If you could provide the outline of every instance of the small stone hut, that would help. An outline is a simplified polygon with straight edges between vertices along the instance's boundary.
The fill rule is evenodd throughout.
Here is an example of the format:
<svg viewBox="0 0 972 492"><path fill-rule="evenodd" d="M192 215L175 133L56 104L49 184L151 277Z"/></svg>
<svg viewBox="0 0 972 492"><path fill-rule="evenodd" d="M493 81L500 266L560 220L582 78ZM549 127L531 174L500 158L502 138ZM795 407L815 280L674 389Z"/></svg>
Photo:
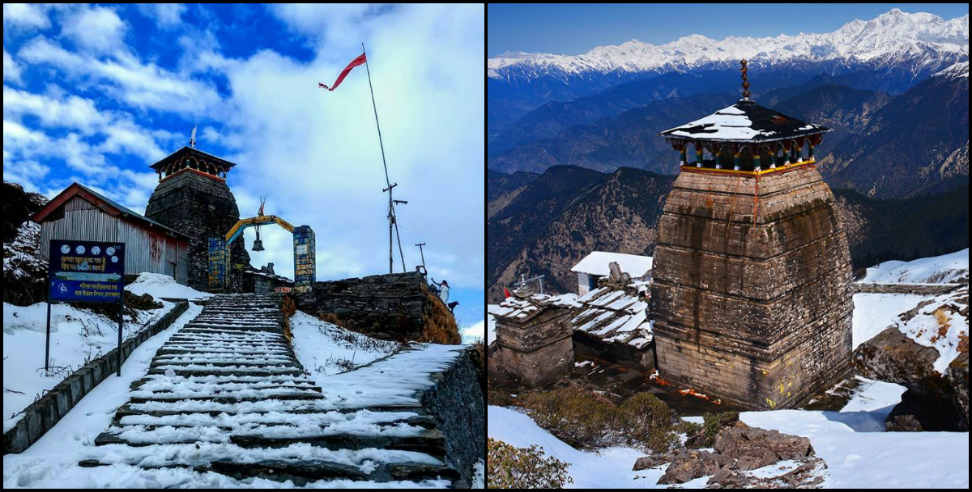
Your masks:
<svg viewBox="0 0 972 492"><path fill-rule="evenodd" d="M748 408L777 408L797 405L843 378L851 368L852 328L851 266L848 245L831 190L815 168L813 149L829 129L766 109L750 99L743 60L743 99L704 118L661 132L680 154L680 172L666 201L658 228L658 240L654 255L651 313L660 375L664 378ZM687 163L686 148L694 146L696 161Z"/></svg>

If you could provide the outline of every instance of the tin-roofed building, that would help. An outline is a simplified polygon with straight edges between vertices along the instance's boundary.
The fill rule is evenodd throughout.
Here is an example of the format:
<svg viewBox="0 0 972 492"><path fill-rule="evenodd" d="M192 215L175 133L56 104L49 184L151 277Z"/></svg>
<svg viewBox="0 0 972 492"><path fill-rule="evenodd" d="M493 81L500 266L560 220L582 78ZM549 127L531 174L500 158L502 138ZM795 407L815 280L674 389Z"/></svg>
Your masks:
<svg viewBox="0 0 972 492"><path fill-rule="evenodd" d="M651 311L659 370L664 378L750 409L795 406L839 381L850 370L852 297L849 288L851 276L849 248L831 190L815 168L813 149L829 129L763 108L750 99L743 60L743 99L711 115L661 133L680 154L681 167L658 223L658 240L654 252ZM687 162L686 148L694 145L696 162Z"/></svg>
<svg viewBox="0 0 972 492"><path fill-rule="evenodd" d="M47 259L49 241L53 239L66 240L105 241L125 243L125 275L136 275L142 272L151 272L170 275L179 283L187 283L187 254L190 238L184 234L135 212L93 190L78 183L73 183L49 202L30 218L41 225L40 239L41 255Z"/></svg>
<svg viewBox="0 0 972 492"><path fill-rule="evenodd" d="M578 275L578 289L577 294L582 296L597 287L598 278L608 277L610 273L610 263L616 262L622 271L629 274L632 280L645 281L650 279L652 264L652 257L647 256L610 252L594 251L587 255L570 270Z"/></svg>

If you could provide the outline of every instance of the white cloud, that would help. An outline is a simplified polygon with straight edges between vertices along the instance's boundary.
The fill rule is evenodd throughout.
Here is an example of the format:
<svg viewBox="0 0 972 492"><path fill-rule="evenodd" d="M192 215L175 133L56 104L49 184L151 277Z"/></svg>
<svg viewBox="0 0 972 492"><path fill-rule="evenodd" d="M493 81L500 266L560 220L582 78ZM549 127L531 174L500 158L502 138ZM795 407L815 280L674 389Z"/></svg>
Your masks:
<svg viewBox="0 0 972 492"><path fill-rule="evenodd" d="M4 26L13 25L20 27L35 28L45 29L50 27L50 22L43 6L34 4L11 4L3 3L3 16Z"/></svg>
<svg viewBox="0 0 972 492"><path fill-rule="evenodd" d="M63 100L19 90L4 86L3 91L3 113L5 118L22 116L24 114L36 115L44 126L74 128L89 134L103 127L109 121L106 116L98 112L91 100L72 95Z"/></svg>
<svg viewBox="0 0 972 492"><path fill-rule="evenodd" d="M5 49L3 51L3 80L7 81L8 80L14 82L21 82L21 75L22 71L20 66L16 63Z"/></svg>
<svg viewBox="0 0 972 492"><path fill-rule="evenodd" d="M164 27L173 27L181 22L181 15L186 9L185 5L177 4L167 3L165 4L138 4L138 11L147 17L157 21L158 25Z"/></svg>
<svg viewBox="0 0 972 492"><path fill-rule="evenodd" d="M465 327L460 330L463 343L471 343L481 341L485 336L485 323L483 319L471 325L466 327Z"/></svg>
<svg viewBox="0 0 972 492"><path fill-rule="evenodd" d="M115 59L100 60L88 55L79 55L66 50L43 37L39 36L26 44L18 53L21 58L35 64L47 63L62 69L66 75L75 80L92 78L108 82L107 94L120 101L138 108L145 108L190 115L205 114L210 110L217 111L220 107L220 99L214 88L163 69L152 63L143 64L126 52L114 52Z"/></svg>
<svg viewBox="0 0 972 492"><path fill-rule="evenodd" d="M80 46L97 53L107 53L119 49L124 49L123 37L127 26L112 9L105 7L82 7L81 9L68 15L63 21L61 34L76 42Z"/></svg>
<svg viewBox="0 0 972 492"><path fill-rule="evenodd" d="M362 14L362 9L321 6L273 6L297 25L313 33L314 22L336 18L338 25L325 25L321 35L329 38L337 30L346 30L349 39L366 40L391 180L399 183L395 197L410 201L397 209L408 271L421 261L414 244L425 240L431 275L460 287L483 288L483 105L484 83L483 6L425 5L396 7L381 15ZM325 92L316 87L318 80L329 84L346 63L361 51L356 41L341 49L320 49L318 58L306 66L264 50L226 70L233 94L228 103L233 109L223 133L234 135L244 144L230 160L240 164L228 175L234 194L270 194L269 207L294 224L310 224L317 236L318 279L327 279L387 272L387 241L386 200L380 190L385 184L365 70L357 68L336 92ZM293 263L291 247L269 254L278 266ZM396 244L395 271L402 271ZM308 13L322 13L314 20Z"/></svg>

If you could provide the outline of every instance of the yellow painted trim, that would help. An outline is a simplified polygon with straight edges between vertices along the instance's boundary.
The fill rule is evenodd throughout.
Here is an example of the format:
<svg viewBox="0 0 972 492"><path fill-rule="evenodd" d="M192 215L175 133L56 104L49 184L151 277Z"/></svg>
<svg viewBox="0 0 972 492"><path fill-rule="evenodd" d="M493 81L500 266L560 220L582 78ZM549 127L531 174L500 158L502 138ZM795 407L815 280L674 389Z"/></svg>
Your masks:
<svg viewBox="0 0 972 492"><path fill-rule="evenodd" d="M228 241L237 231L240 228L247 225L261 225L273 223L275 222L288 231L288 232L293 233L294 227L288 222L274 215L266 215L239 220L225 235L225 240Z"/></svg>
<svg viewBox="0 0 972 492"><path fill-rule="evenodd" d="M759 171L747 171L728 169L702 168L697 168L694 164L681 166L681 169L685 171L698 172L712 172L730 174L752 176L759 176L772 173L785 171L809 164L815 163L815 159L809 159L807 160L775 168L763 169Z"/></svg>

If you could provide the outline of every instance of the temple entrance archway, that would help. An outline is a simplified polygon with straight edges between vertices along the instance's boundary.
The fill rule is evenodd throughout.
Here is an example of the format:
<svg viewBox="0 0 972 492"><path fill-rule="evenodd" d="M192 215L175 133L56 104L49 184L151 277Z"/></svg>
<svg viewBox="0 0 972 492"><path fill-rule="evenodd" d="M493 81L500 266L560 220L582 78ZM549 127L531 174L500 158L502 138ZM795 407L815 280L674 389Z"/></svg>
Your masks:
<svg viewBox="0 0 972 492"><path fill-rule="evenodd" d="M227 289L229 282L229 273L230 248L233 242L241 236L246 228L264 225L276 224L293 234L294 256L294 291L299 293L308 291L316 278L315 245L315 236L313 230L307 225L295 227L283 219L273 215L257 215L259 216L239 220L223 237L209 238L209 257L208 284L210 289L218 290Z"/></svg>

